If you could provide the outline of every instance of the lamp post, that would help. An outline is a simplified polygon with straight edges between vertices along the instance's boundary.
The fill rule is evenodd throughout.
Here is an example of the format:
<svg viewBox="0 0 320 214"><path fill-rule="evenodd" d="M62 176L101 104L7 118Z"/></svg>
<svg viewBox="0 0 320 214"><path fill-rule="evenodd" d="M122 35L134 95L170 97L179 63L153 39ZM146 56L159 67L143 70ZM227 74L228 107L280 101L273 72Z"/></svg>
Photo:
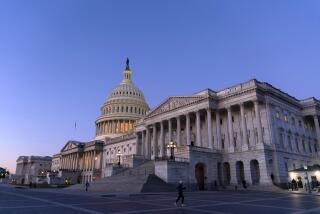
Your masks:
<svg viewBox="0 0 320 214"><path fill-rule="evenodd" d="M122 155L120 150L119 149L117 154L118 160L118 164L119 168L121 163L120 162L121 155Z"/></svg>
<svg viewBox="0 0 320 214"><path fill-rule="evenodd" d="M304 167L307 181L308 187L308 192L311 193L310 182L309 183L308 172L307 171L308 167L306 164Z"/></svg>
<svg viewBox="0 0 320 214"><path fill-rule="evenodd" d="M172 141L168 144L167 143L167 148L170 149L170 159L174 160L174 149L176 148L176 144Z"/></svg>

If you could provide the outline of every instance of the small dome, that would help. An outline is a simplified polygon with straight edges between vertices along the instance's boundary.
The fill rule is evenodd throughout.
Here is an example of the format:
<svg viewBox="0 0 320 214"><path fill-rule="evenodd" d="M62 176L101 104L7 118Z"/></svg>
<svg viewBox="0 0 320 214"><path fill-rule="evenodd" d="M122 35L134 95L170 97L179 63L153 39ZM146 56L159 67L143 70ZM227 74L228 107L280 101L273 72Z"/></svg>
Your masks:
<svg viewBox="0 0 320 214"><path fill-rule="evenodd" d="M123 79L121 83L110 92L106 101L101 108L101 115L96 121L96 139L102 139L105 137L116 137L127 133L133 130L135 121L141 119L146 113L150 109L145 100L144 96L141 90L134 85L131 79L132 72L129 67L129 60L127 59L126 67L123 73Z"/></svg>

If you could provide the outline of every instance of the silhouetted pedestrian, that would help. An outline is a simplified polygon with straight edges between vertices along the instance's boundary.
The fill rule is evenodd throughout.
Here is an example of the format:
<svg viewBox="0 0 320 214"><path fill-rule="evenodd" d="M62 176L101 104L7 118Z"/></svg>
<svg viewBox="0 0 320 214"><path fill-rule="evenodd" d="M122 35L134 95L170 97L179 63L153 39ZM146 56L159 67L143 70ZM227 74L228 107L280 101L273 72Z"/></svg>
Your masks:
<svg viewBox="0 0 320 214"><path fill-rule="evenodd" d="M90 185L88 181L87 181L85 185L86 189L87 192Z"/></svg>
<svg viewBox="0 0 320 214"><path fill-rule="evenodd" d="M181 198L181 205L183 208L184 204L184 197L183 190L184 190L187 188L183 186L183 183L181 179L179 182L179 185L177 187L178 192L178 196L174 204L175 204L176 207L177 205L177 204Z"/></svg>
<svg viewBox="0 0 320 214"><path fill-rule="evenodd" d="M247 187L246 182L243 178L242 183L242 185L245 190Z"/></svg>

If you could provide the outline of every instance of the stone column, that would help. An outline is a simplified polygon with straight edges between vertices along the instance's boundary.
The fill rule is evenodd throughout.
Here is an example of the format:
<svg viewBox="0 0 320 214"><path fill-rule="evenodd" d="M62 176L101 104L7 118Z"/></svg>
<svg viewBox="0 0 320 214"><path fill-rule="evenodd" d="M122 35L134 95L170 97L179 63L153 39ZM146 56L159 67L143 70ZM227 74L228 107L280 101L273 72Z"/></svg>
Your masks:
<svg viewBox="0 0 320 214"><path fill-rule="evenodd" d="M241 122L241 127L243 135L242 142L242 150L246 151L247 149L248 151L248 143L247 128L245 115L244 108L244 103L241 103L240 106Z"/></svg>
<svg viewBox="0 0 320 214"><path fill-rule="evenodd" d="M172 140L172 124L171 119L168 119L168 142L169 144Z"/></svg>
<svg viewBox="0 0 320 214"><path fill-rule="evenodd" d="M314 120L315 126L317 137L317 145L319 151L320 148L320 129L319 120L317 115L314 115Z"/></svg>
<svg viewBox="0 0 320 214"><path fill-rule="evenodd" d="M154 124L152 125L153 129L153 136L152 140L153 154L154 159L156 159L157 156L158 158L158 152L157 139L157 135L156 124Z"/></svg>
<svg viewBox="0 0 320 214"><path fill-rule="evenodd" d="M234 136L233 132L232 117L231 107L230 105L227 109L228 117L228 124L229 140L229 146L228 150L231 152L235 151L234 150Z"/></svg>
<svg viewBox="0 0 320 214"><path fill-rule="evenodd" d="M93 169L97 168L96 167L96 152L94 149L93 154L93 160L92 158L93 164Z"/></svg>
<svg viewBox="0 0 320 214"><path fill-rule="evenodd" d="M177 138L177 146L180 147L181 145L181 123L179 115L176 119L177 121L177 130L176 128L177 132L176 130Z"/></svg>
<svg viewBox="0 0 320 214"><path fill-rule="evenodd" d="M73 170L74 163L74 159L73 154L74 153L70 154L70 169Z"/></svg>
<svg viewBox="0 0 320 214"><path fill-rule="evenodd" d="M79 158L79 153L76 153L76 170L79 170L80 169Z"/></svg>
<svg viewBox="0 0 320 214"><path fill-rule="evenodd" d="M92 167L92 164L91 160L92 158L92 154L90 150L88 153L88 163L89 167L88 167L90 171Z"/></svg>
<svg viewBox="0 0 320 214"><path fill-rule="evenodd" d="M257 126L258 138L258 144L263 144L262 126L261 121L260 115L259 104L258 100L256 100L255 99L254 104L256 119Z"/></svg>
<svg viewBox="0 0 320 214"><path fill-rule="evenodd" d="M136 153L137 155L141 155L141 144L139 142L139 136L140 132L136 132Z"/></svg>
<svg viewBox="0 0 320 214"><path fill-rule="evenodd" d="M206 108L207 114L207 127L208 131L207 129L208 133L207 131L208 137L208 142L209 146L208 144L207 146L212 149L213 148L212 133L212 121L211 110L209 107L207 110Z"/></svg>
<svg viewBox="0 0 320 214"><path fill-rule="evenodd" d="M200 124L200 111L198 111L200 110L196 111L196 145L200 147L201 145L201 131L200 127L201 129Z"/></svg>
<svg viewBox="0 0 320 214"><path fill-rule="evenodd" d="M120 124L120 120L117 120L117 122L116 133L120 133L121 131Z"/></svg>
<svg viewBox="0 0 320 214"><path fill-rule="evenodd" d="M146 148L145 146L146 150L146 157L147 159L151 159L151 152L150 137L150 131L148 125L146 128L146 146L145 144Z"/></svg>
<svg viewBox="0 0 320 214"><path fill-rule="evenodd" d="M187 145L191 145L190 130L190 116L188 112L186 115L186 129L185 127L186 133L186 141Z"/></svg>
<svg viewBox="0 0 320 214"><path fill-rule="evenodd" d="M220 119L220 115L219 110L216 110L215 114L216 112L216 137L217 145L216 143L217 149L221 149L221 134Z"/></svg>
<svg viewBox="0 0 320 214"><path fill-rule="evenodd" d="M160 123L160 134L159 143L161 146L161 156L164 157L166 153L165 154L166 150L164 138L164 125L162 120Z"/></svg>
<svg viewBox="0 0 320 214"><path fill-rule="evenodd" d="M144 131L141 132L142 136L142 140L141 151L142 149L141 155L143 155L145 157L146 156L145 143L146 145L145 140L145 135Z"/></svg>

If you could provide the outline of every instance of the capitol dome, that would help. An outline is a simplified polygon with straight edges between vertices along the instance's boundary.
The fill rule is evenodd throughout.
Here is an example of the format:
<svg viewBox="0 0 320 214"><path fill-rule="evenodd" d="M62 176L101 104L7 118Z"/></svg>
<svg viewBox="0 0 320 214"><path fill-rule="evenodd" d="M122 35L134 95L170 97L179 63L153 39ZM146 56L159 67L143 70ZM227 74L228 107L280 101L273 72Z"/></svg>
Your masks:
<svg viewBox="0 0 320 214"><path fill-rule="evenodd" d="M127 58L126 67L123 73L123 79L121 83L110 92L106 101L101 108L101 114L96 121L96 138L101 140L107 137L111 138L127 134L133 131L134 126L133 126L135 122L143 117L149 109L143 94L141 90L134 85L131 78L132 76L132 72L129 67L129 61Z"/></svg>

